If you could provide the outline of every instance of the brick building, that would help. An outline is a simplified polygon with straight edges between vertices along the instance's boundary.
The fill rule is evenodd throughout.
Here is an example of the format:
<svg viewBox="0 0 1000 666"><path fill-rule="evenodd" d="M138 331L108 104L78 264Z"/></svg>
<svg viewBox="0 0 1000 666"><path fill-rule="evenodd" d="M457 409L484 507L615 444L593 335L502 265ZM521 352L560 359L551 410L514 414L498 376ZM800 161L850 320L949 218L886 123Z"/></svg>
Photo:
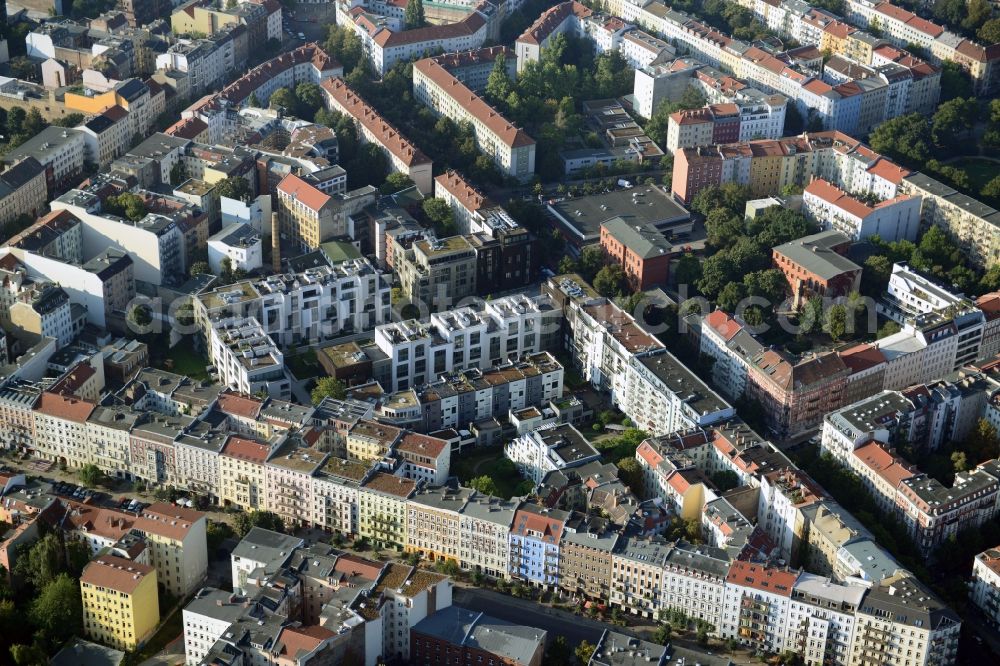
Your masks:
<svg viewBox="0 0 1000 666"><path fill-rule="evenodd" d="M837 230L829 230L795 240L773 248L772 257L775 267L782 271L788 281L792 297L792 307L797 309L814 296L836 298L849 295L859 289L862 268L845 257L852 243L846 235Z"/></svg>
<svg viewBox="0 0 1000 666"><path fill-rule="evenodd" d="M617 216L601 224L600 242L606 256L621 265L632 288L638 290L644 290L667 281L671 256L671 245L660 231L650 224L643 223L626 216Z"/></svg>

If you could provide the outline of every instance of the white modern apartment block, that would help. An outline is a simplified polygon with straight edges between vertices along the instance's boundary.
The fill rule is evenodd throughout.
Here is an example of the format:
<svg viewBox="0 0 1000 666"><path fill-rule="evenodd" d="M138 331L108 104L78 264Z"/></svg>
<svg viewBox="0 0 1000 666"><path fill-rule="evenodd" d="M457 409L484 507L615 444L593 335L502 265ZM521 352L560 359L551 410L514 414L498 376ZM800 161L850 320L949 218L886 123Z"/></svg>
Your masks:
<svg viewBox="0 0 1000 666"><path fill-rule="evenodd" d="M972 578L970 585L970 599L994 626L1000 625L1000 548L990 548L976 555L973 565Z"/></svg>
<svg viewBox="0 0 1000 666"><path fill-rule="evenodd" d="M521 294L485 302L482 311L465 306L447 312L431 314L429 322L410 320L377 326L375 332L375 343L391 360L391 379L386 389L393 392L422 385L436 380L440 375L471 368L484 369L543 349L543 326L552 324L545 298L532 299Z"/></svg>
<svg viewBox="0 0 1000 666"><path fill-rule="evenodd" d="M856 242L877 234L887 242L902 240L915 241L919 230L921 198L916 196L902 195L872 205L854 197L825 180L818 178L807 185L803 192L803 213L826 229L834 229L840 231Z"/></svg>
<svg viewBox="0 0 1000 666"><path fill-rule="evenodd" d="M225 227L219 232L208 239L208 263L213 273L217 275L222 274L223 260L228 259L229 266L231 271L238 269L249 272L261 267L263 262L263 246L261 234L250 226L245 224L233 224Z"/></svg>
<svg viewBox="0 0 1000 666"><path fill-rule="evenodd" d="M516 464L522 475L531 480L537 485L550 472L579 466L600 459L600 455L594 448L572 425L566 424L559 425L551 424L520 436L504 446L504 456Z"/></svg>
<svg viewBox="0 0 1000 666"><path fill-rule="evenodd" d="M957 311L971 307L970 301L961 294L953 293L913 270L906 263L895 263L888 284L886 304L882 312L902 325L908 318L923 314L938 313L951 309Z"/></svg>
<svg viewBox="0 0 1000 666"><path fill-rule="evenodd" d="M216 642L247 610L243 597L235 593L215 588L206 587L200 590L196 595L182 610L183 618L185 662L186 666L198 666Z"/></svg>
<svg viewBox="0 0 1000 666"><path fill-rule="evenodd" d="M214 322L207 340L209 358L216 367L220 382L241 393L252 394L263 392L274 397L285 398L290 395L290 381L285 373L282 354L257 320L252 318L235 318Z"/></svg>
<svg viewBox="0 0 1000 666"><path fill-rule="evenodd" d="M523 181L531 178L535 170L535 141L522 129L514 125L457 79L433 58L425 58L413 64L413 82L414 96L434 112L447 117L457 123L467 122L472 125L477 145L481 152L492 158L503 174Z"/></svg>

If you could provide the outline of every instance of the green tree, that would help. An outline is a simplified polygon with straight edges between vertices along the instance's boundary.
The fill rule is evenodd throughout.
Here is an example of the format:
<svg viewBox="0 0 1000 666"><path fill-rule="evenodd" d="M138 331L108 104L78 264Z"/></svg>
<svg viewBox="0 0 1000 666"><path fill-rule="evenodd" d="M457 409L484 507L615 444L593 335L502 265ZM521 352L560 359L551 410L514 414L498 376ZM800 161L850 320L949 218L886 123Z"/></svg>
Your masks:
<svg viewBox="0 0 1000 666"><path fill-rule="evenodd" d="M131 192L125 192L116 196L110 196L105 200L104 205L108 213L122 217L132 221L138 221L146 216L147 210L143 198Z"/></svg>
<svg viewBox="0 0 1000 666"><path fill-rule="evenodd" d="M513 85L510 79L506 63L506 58L504 54L500 52L495 60L493 68L488 78L485 90L485 94L488 101L497 106L506 106L506 101L513 90Z"/></svg>
<svg viewBox="0 0 1000 666"><path fill-rule="evenodd" d="M284 521L274 512L253 510L248 512L242 512L235 514L235 528L237 535L241 538L245 537L248 532L255 527L281 533L285 531Z"/></svg>
<svg viewBox="0 0 1000 666"><path fill-rule="evenodd" d="M145 303L137 303L128 311L127 320L138 329L143 329L149 326L153 321L153 315L151 306Z"/></svg>
<svg viewBox="0 0 1000 666"><path fill-rule="evenodd" d="M892 270L892 263L889 258L883 255L871 255L864 261L860 290L863 295L875 298L880 297L887 287Z"/></svg>
<svg viewBox="0 0 1000 666"><path fill-rule="evenodd" d="M967 436L961 448L973 459L975 464L1000 456L1000 438L995 428L984 417L977 420L976 426Z"/></svg>
<svg viewBox="0 0 1000 666"><path fill-rule="evenodd" d="M566 639L564 635L558 635L551 641L545 654L545 663L554 666L565 666L569 664L571 656L571 652Z"/></svg>
<svg viewBox="0 0 1000 666"><path fill-rule="evenodd" d="M232 527L226 522L212 520L208 520L206 526L206 539L210 558L220 548L225 540L232 537L234 534Z"/></svg>
<svg viewBox="0 0 1000 666"><path fill-rule="evenodd" d="M80 633L82 622L82 606L78 582L63 572L44 586L30 607L29 618L38 629L48 644L54 647L64 642L74 635Z"/></svg>
<svg viewBox="0 0 1000 666"><path fill-rule="evenodd" d="M711 479L713 483L720 492L724 492L740 486L740 482L739 476L731 470L722 470L712 474Z"/></svg>
<svg viewBox="0 0 1000 666"><path fill-rule="evenodd" d="M377 186L383 184L390 169L390 163L385 154L376 143L364 143L357 149L355 157L345 164L345 169L348 173L348 188L354 189L368 185ZM341 134L338 129L338 139Z"/></svg>
<svg viewBox="0 0 1000 666"><path fill-rule="evenodd" d="M931 128L934 141L938 144L944 146L951 145L961 137L967 137L976 121L978 116L978 102L973 98L956 98L940 104L932 119Z"/></svg>
<svg viewBox="0 0 1000 666"><path fill-rule="evenodd" d="M187 178L185 163L179 159L171 168L169 176L170 184L175 187L181 185Z"/></svg>
<svg viewBox="0 0 1000 666"><path fill-rule="evenodd" d="M995 199L1000 199L1000 176L996 176L984 185L980 193L983 197Z"/></svg>
<svg viewBox="0 0 1000 666"><path fill-rule="evenodd" d="M253 195L252 189L249 182L246 178L238 176L231 176L219 181L216 185L216 191L219 196L242 201L247 204L251 199Z"/></svg>
<svg viewBox="0 0 1000 666"><path fill-rule="evenodd" d="M453 211L448 202L443 199L434 197L425 199L422 204L423 211L434 227L440 236L450 236L455 232L453 216Z"/></svg>
<svg viewBox="0 0 1000 666"><path fill-rule="evenodd" d="M104 472L94 464L89 463L80 468L78 473L83 484L89 488L93 488L104 483L105 479Z"/></svg>
<svg viewBox="0 0 1000 666"><path fill-rule="evenodd" d="M521 497L530 495L534 492L535 486L534 482L529 479L525 479L516 486L514 492L514 496Z"/></svg>
<svg viewBox="0 0 1000 666"><path fill-rule="evenodd" d="M701 262L695 256L690 253L684 253L678 261L674 271L674 277L677 285L689 285L694 286L702 276L702 271Z"/></svg>
<svg viewBox="0 0 1000 666"><path fill-rule="evenodd" d="M321 403L325 398L329 397L338 400L343 400L346 396L346 388L344 384L340 379L333 377L322 377L317 380L316 384L311 393L311 399L314 405Z"/></svg>
<svg viewBox="0 0 1000 666"><path fill-rule="evenodd" d="M652 638L653 642L665 646L669 646L672 636L672 626L668 623L662 623L657 628L654 633Z"/></svg>
<svg viewBox="0 0 1000 666"><path fill-rule="evenodd" d="M881 339L898 333L901 329L900 325L896 322L892 320L889 320L879 328L877 334L877 339Z"/></svg>
<svg viewBox="0 0 1000 666"><path fill-rule="evenodd" d="M902 162L920 166L929 159L931 154L928 138L931 134L930 126L925 117L916 113L894 117L880 125L870 134L870 144L875 151Z"/></svg>
<svg viewBox="0 0 1000 666"><path fill-rule="evenodd" d="M425 24L425 15L422 0L408 0L404 13L404 22L407 29L419 28Z"/></svg>
<svg viewBox="0 0 1000 666"><path fill-rule="evenodd" d="M268 106L272 109L281 109L288 114L295 114L297 110L299 102L293 89L288 87L284 87L276 90L270 95Z"/></svg>
<svg viewBox="0 0 1000 666"><path fill-rule="evenodd" d="M595 277L604 265L605 261L605 257L603 251L599 245L589 245L581 251L579 266L579 272L584 279L592 282Z"/></svg>
<svg viewBox="0 0 1000 666"><path fill-rule="evenodd" d="M192 263L189 269L190 275L211 274L211 270L208 262L204 261L197 261Z"/></svg>
<svg viewBox="0 0 1000 666"><path fill-rule="evenodd" d="M625 457L617 462L618 472L619 479L633 491L637 495L643 495L643 471L636 459L633 457Z"/></svg>
<svg viewBox="0 0 1000 666"><path fill-rule="evenodd" d="M742 283L736 282L727 282L719 293L716 302L718 307L728 313L735 313L741 301L747 297L746 289Z"/></svg>
<svg viewBox="0 0 1000 666"><path fill-rule="evenodd" d="M948 60L940 63L941 73L941 94L940 101L944 102L956 98L968 98L973 96L974 92L972 80L967 71L960 65L953 61Z"/></svg>
<svg viewBox="0 0 1000 666"><path fill-rule="evenodd" d="M950 458L953 464L954 472L964 472L969 468L966 453L961 451L956 451L951 454Z"/></svg>
<svg viewBox="0 0 1000 666"><path fill-rule="evenodd" d="M31 584L36 590L40 590L53 581L61 574L67 572L66 549L61 537L55 533L48 533L31 545L27 552L18 557L14 569L14 574L22 580Z"/></svg>
<svg viewBox="0 0 1000 666"><path fill-rule="evenodd" d="M401 172L392 172L387 176L385 181L380 188L380 192L385 195L390 195L406 189L412 187L414 184L413 180L407 175Z"/></svg>
<svg viewBox="0 0 1000 666"><path fill-rule="evenodd" d="M567 255L564 255L560 260L557 268L557 272L559 275L563 275L577 272L579 268L577 262Z"/></svg>
<svg viewBox="0 0 1000 666"><path fill-rule="evenodd" d="M991 19L984 22L982 26L978 29L977 35L980 40L986 44L990 45L1000 43L1000 19Z"/></svg>
<svg viewBox="0 0 1000 666"><path fill-rule="evenodd" d="M498 494L498 490L493 479L485 475L473 478L469 482L469 487L473 488L482 494L494 496Z"/></svg>
<svg viewBox="0 0 1000 666"><path fill-rule="evenodd" d="M610 297L621 295L626 288L626 281L624 271L619 264L609 264L600 269L594 278L593 283L594 289L603 296Z"/></svg>
<svg viewBox="0 0 1000 666"><path fill-rule="evenodd" d="M596 646L591 644L584 639L577 647L574 652L578 663L584 665L589 664L595 650Z"/></svg>
<svg viewBox="0 0 1000 666"><path fill-rule="evenodd" d="M844 304L836 304L828 308L825 315L823 330L835 341L841 340L845 335L847 331L847 310Z"/></svg>
<svg viewBox="0 0 1000 666"><path fill-rule="evenodd" d="M309 120L313 120L318 110L324 107L325 99L325 95L322 90L317 84L310 82L304 82L297 85L295 89L295 96L298 102L297 113L299 117Z"/></svg>
<svg viewBox="0 0 1000 666"><path fill-rule="evenodd" d="M14 663L18 666L45 666L50 662L44 650L36 645L15 644L10 647L10 653Z"/></svg>

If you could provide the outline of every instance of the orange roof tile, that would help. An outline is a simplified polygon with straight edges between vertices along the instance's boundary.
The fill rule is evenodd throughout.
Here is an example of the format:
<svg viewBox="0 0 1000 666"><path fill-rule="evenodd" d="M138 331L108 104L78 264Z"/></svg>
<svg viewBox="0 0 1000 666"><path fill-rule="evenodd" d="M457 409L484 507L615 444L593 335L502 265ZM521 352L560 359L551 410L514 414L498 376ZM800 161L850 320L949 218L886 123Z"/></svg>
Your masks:
<svg viewBox="0 0 1000 666"><path fill-rule="evenodd" d="M136 590L146 576L155 575L155 569L151 566L112 555L102 555L88 563L84 568L80 578L81 583L110 589L121 593L130 594Z"/></svg>
<svg viewBox="0 0 1000 666"><path fill-rule="evenodd" d="M293 174L289 174L281 180L277 187L278 191L285 194L301 203L313 211L319 212L332 201L331 197L322 191Z"/></svg>
<svg viewBox="0 0 1000 666"><path fill-rule="evenodd" d="M784 569L770 568L742 561L734 561L731 566L726 579L727 583L747 587L781 596L791 597L792 589L798 577L798 573Z"/></svg>

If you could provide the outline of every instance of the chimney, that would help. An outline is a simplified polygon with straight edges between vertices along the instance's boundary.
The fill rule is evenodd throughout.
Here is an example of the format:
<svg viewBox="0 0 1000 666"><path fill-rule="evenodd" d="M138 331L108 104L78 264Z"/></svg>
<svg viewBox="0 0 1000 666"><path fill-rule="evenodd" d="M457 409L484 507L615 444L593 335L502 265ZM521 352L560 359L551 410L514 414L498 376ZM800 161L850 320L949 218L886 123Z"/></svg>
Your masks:
<svg viewBox="0 0 1000 666"><path fill-rule="evenodd" d="M272 252L272 268L275 273L281 273L280 235L280 228L277 212L271 212L271 218Z"/></svg>

